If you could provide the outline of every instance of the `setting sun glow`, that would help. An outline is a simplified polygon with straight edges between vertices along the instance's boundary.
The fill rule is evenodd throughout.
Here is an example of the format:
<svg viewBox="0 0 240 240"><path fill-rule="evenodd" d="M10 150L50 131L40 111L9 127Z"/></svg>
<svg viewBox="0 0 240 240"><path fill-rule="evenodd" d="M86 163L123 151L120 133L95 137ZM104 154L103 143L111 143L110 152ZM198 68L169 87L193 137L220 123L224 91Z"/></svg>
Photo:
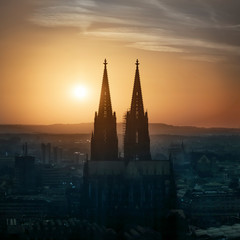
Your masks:
<svg viewBox="0 0 240 240"><path fill-rule="evenodd" d="M86 98L88 94L88 90L85 86L81 85L77 86L76 85L73 89L73 94L74 98L82 100Z"/></svg>

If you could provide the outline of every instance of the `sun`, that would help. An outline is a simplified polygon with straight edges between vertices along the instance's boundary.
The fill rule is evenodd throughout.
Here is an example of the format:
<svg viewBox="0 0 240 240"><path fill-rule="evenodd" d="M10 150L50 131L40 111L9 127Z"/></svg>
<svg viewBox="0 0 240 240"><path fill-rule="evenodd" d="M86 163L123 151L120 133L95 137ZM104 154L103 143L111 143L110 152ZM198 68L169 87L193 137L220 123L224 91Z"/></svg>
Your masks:
<svg viewBox="0 0 240 240"><path fill-rule="evenodd" d="M88 90L86 86L82 85L78 85L77 87L76 85L73 89L73 94L74 98L81 100L86 99L88 94Z"/></svg>

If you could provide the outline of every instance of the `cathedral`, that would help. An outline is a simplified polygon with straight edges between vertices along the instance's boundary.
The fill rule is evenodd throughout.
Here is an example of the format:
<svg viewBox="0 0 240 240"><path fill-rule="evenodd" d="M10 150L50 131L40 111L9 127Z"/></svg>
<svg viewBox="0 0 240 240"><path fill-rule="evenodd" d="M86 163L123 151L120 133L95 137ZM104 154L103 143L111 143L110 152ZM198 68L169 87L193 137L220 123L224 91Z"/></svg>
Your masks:
<svg viewBox="0 0 240 240"><path fill-rule="evenodd" d="M140 224L144 226L149 226L157 229L161 228L161 221L170 209L175 207L175 194L174 181L171 163L169 160L152 160L150 152L150 141L148 127L148 114L144 110L139 70L139 61L136 62L136 70L132 98L130 111L126 114L124 144L124 158L118 158L118 142L116 124L116 115L112 109L107 69L107 61L105 60L99 107L95 114L94 125L94 129L91 140L91 159L85 163L83 176L82 201L82 207L81 211L84 218L89 220L109 227L118 228L123 228L128 224Z"/></svg>

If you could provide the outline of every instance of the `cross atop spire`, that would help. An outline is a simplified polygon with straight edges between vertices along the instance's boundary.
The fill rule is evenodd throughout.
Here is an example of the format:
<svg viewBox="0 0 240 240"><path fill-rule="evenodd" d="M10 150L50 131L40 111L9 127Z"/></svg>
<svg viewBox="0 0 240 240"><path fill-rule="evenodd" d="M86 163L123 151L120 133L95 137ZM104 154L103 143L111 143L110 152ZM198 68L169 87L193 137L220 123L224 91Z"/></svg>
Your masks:
<svg viewBox="0 0 240 240"><path fill-rule="evenodd" d="M106 59L105 58L104 63L105 69L107 65L108 64Z"/></svg>
<svg viewBox="0 0 240 240"><path fill-rule="evenodd" d="M140 64L138 58L136 61L136 66L138 67Z"/></svg>

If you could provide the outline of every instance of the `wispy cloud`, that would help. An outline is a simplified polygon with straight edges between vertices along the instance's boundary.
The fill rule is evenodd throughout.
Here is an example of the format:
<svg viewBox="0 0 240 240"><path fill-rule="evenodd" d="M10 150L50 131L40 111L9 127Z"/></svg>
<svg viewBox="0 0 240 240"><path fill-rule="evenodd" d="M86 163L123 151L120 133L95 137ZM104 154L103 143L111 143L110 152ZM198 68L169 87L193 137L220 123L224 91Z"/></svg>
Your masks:
<svg viewBox="0 0 240 240"><path fill-rule="evenodd" d="M237 10L240 6L237 0L228 0L228 6L224 0L211 0L213 1L201 0L196 1L188 0L134 0L130 1L124 0L104 0L100 1L94 0L47 0L40 1L34 0L39 4L34 14L30 20L36 24L39 24L47 27L66 26L79 28L81 34L121 41L127 46L152 51L172 52L181 53L201 53L205 57L200 59L207 59L207 55L211 61L218 58L222 60L223 56L240 55L240 18Z"/></svg>

